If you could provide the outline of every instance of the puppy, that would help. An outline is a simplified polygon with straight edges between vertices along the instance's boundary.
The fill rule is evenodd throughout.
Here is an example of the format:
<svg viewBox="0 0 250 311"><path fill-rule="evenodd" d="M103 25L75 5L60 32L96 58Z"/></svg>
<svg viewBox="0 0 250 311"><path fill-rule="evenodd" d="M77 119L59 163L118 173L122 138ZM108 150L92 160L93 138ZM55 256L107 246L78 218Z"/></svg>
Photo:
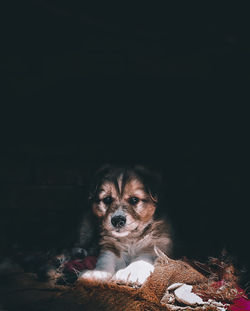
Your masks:
<svg viewBox="0 0 250 311"><path fill-rule="evenodd" d="M131 168L124 168L120 167L106 166L99 171L96 176L93 183L90 195L90 200L94 215L98 218L100 233L100 241L99 239L100 252L95 270L84 271L80 278L104 281L112 279L118 282L125 283L136 283L141 286L154 269L154 262L156 258L155 247L168 254L171 252L172 242L169 224L163 220L156 220L155 217L158 200L158 195L156 190L157 176L149 171L145 168L138 166Z"/></svg>

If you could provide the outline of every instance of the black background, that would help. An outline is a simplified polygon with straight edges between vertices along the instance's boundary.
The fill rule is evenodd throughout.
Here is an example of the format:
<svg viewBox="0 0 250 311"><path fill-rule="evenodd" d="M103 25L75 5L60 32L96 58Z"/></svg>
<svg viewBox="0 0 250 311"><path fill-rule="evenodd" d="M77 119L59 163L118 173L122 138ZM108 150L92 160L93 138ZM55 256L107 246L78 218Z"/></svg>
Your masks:
<svg viewBox="0 0 250 311"><path fill-rule="evenodd" d="M248 115L247 111L249 74L249 28L246 8L236 5L218 6L181 4L149 5L121 4L109 7L105 3L91 7L80 1L34 1L8 2L8 7L2 10L4 14L2 33L1 62L2 83L1 144L1 240L5 253L15 243L28 247L46 247L62 245L74 228L86 197L88 181L95 168L105 163L142 163L158 170L164 175L167 207L177 233L179 254L203 259L210 255L217 256L225 246L243 267L249 267L248 190L249 186L248 163Z"/></svg>

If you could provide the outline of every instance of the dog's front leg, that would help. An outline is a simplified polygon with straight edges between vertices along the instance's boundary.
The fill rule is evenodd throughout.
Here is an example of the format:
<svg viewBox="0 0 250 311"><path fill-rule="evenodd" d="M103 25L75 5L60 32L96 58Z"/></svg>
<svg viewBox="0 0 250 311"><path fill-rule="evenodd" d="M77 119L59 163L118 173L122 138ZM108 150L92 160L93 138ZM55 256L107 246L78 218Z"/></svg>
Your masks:
<svg viewBox="0 0 250 311"><path fill-rule="evenodd" d="M83 272L80 276L80 278L87 279L104 281L110 279L113 275L115 273L115 269L117 258L115 254L109 251L105 251L100 254L100 255L97 261L97 262L96 266L94 270L88 270Z"/></svg>
<svg viewBox="0 0 250 311"><path fill-rule="evenodd" d="M115 275L114 279L119 282L120 281L124 283L136 283L140 285L142 285L154 270L154 258L150 255L145 254L135 258L126 268L118 270Z"/></svg>

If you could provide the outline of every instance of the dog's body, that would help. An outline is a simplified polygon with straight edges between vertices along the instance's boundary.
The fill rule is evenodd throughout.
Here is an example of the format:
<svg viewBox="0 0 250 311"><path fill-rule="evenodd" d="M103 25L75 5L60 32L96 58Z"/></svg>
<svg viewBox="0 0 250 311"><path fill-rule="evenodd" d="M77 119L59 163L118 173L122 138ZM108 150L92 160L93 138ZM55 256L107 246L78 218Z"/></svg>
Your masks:
<svg viewBox="0 0 250 311"><path fill-rule="evenodd" d="M120 168L107 166L99 171L93 183L90 198L93 211L99 221L100 233L100 253L95 270L85 271L80 278L103 280L113 279L119 282L125 282L142 284L154 269L154 262L156 258L155 248L158 248L169 255L171 248L172 241L170 235L170 226L163 220L155 220L154 217L158 200L157 192L154 188L155 184L150 172L141 167L127 168Z"/></svg>

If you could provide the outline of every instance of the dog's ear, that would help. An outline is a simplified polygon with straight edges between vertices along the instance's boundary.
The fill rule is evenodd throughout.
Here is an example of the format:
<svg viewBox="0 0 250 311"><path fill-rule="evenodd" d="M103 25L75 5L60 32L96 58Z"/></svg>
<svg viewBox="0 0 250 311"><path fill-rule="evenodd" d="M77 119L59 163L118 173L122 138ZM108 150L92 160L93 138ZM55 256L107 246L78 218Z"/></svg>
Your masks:
<svg viewBox="0 0 250 311"><path fill-rule="evenodd" d="M158 203L161 192L162 182L162 175L158 172L156 171L140 165L136 165L135 167L135 171L137 175L141 178L143 183L144 183L146 190L150 196L152 201L155 203Z"/></svg>

